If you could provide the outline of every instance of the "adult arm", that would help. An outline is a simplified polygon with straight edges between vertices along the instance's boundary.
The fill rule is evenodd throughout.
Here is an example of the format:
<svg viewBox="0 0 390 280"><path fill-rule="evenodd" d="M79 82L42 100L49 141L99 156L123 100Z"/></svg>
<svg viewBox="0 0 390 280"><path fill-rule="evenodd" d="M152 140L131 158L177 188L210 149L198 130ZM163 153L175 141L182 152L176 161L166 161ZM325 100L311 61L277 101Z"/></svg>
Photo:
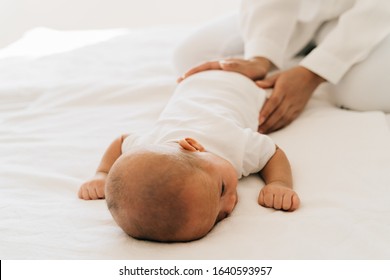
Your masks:
<svg viewBox="0 0 390 280"><path fill-rule="evenodd" d="M242 0L240 12L240 27L242 36L244 43L244 58L249 59L255 57L265 57L273 63L276 67L281 68L284 56L298 19L300 7L300 0Z"/></svg>
<svg viewBox="0 0 390 280"><path fill-rule="evenodd" d="M290 124L303 110L318 85L325 81L336 83L340 81L344 75L352 66L366 58L382 40L390 35L390 1L384 0L358 0L353 7L340 16L338 24L316 48L301 61L300 66L282 72L257 82L260 87L273 89L272 95L263 106L259 116L259 131L263 133L269 133Z"/></svg>
<svg viewBox="0 0 390 280"><path fill-rule="evenodd" d="M244 55L244 59L238 58L225 58L221 60L208 61L195 66L179 77L178 82L196 73L208 70L217 70L232 71L240 73L254 80L265 78L273 62L278 67L282 65L283 56L294 27L298 19L299 7L300 0L243 0L240 9L240 17L241 21L240 26L245 48Z"/></svg>
<svg viewBox="0 0 390 280"><path fill-rule="evenodd" d="M316 48L301 61L300 65L306 68L334 84L337 84L348 70L355 64L364 60L374 49L380 42L390 34L390 1L386 0L357 0L354 6L339 17L337 25L324 39Z"/></svg>

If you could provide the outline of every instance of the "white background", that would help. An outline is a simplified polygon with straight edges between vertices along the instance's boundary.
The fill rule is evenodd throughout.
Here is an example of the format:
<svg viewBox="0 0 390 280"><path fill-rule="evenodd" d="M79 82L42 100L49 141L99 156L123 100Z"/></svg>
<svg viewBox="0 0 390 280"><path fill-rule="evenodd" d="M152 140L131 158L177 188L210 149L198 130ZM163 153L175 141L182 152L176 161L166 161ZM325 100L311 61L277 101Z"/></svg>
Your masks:
<svg viewBox="0 0 390 280"><path fill-rule="evenodd" d="M138 27L173 24L199 24L213 18L238 9L240 0L0 0L0 48L5 46L20 37L25 31L34 27L41 26L64 30L71 29L91 29L106 28L129 27Z"/></svg>
<svg viewBox="0 0 390 280"><path fill-rule="evenodd" d="M219 260L207 261L197 261L193 260L189 261L178 260L162 261L123 261L5 261L2 267L2 276L4 280L18 280L22 279L39 280L48 280L55 279L59 280L78 279L88 279L103 280L110 279L115 280L160 279L158 280L171 279L183 280L192 279L196 280L209 279L242 279L253 280L257 279L272 280L279 280L283 279L296 280L309 280L314 279L318 280L339 279L366 279L385 280L389 279L388 261L311 261L283 261L267 260L223 261ZM181 270L190 268L195 269L201 268L205 273L201 276L133 276L119 276L118 270L125 266L128 268L158 268L171 269L175 266ZM272 267L271 271L269 275L220 275L213 275L214 267L216 267L218 272L220 268L225 269L228 267Z"/></svg>

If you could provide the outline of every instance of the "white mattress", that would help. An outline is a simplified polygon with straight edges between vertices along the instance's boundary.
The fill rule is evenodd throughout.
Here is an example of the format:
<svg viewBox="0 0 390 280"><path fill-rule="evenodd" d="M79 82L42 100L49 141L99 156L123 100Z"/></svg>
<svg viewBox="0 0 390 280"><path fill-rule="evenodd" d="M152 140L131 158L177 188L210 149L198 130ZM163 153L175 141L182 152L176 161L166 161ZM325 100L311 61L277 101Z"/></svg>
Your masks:
<svg viewBox="0 0 390 280"><path fill-rule="evenodd" d="M145 131L151 126L174 90L176 77L171 66L171 54L174 46L190 31L184 28L169 27L133 30L110 30L63 32L45 29L36 29L8 48L0 51L0 259L390 259L390 117L380 112L357 113L334 108L326 99L326 87L321 88L300 117L290 126L270 136L285 150L292 164L295 188L301 197L302 207L295 212L289 213L263 208L256 203L259 190L264 183L254 175L239 181L239 203L231 216L220 223L203 239L189 243L167 244L139 241L126 236L112 219L104 201L85 201L77 199L77 191L80 184L92 175L107 145L118 135L133 131Z"/></svg>

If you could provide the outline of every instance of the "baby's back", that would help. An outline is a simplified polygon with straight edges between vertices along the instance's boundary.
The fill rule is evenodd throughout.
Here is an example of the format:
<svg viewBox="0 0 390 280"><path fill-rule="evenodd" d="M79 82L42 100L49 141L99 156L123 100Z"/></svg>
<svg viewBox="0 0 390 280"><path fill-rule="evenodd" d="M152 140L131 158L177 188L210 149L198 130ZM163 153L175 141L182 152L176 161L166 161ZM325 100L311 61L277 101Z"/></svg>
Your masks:
<svg viewBox="0 0 390 280"><path fill-rule="evenodd" d="M166 107L161 114L153 129L146 135L142 139L144 143L157 144L177 140L188 137L196 139L208 150L230 161L236 169L238 177L245 176L261 168L273 153L275 148L273 142L269 137L257 133L259 111L265 99L265 91L257 86L253 81L238 73L222 71L206 71L191 76L180 83Z"/></svg>
<svg viewBox="0 0 390 280"><path fill-rule="evenodd" d="M176 126L188 125L193 126L196 124L202 125L210 123L216 124L222 120L234 122L238 126L244 128L250 128L257 131L258 121L258 115L265 98L265 94L264 90L260 88L250 79L240 74L234 72L220 71L206 71L191 76L180 83L168 104L160 116L159 122L172 121L176 122Z"/></svg>

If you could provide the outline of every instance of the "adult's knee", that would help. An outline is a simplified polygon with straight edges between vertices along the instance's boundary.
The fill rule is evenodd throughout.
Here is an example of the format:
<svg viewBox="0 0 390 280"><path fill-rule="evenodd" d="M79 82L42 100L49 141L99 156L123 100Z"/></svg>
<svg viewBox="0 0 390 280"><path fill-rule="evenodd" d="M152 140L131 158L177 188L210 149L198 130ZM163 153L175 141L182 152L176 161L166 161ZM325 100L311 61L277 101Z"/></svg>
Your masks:
<svg viewBox="0 0 390 280"><path fill-rule="evenodd" d="M337 85L332 86L331 94L332 98L336 105L359 111L380 110L386 112L390 112L390 80L388 76L390 72L390 54L388 50L390 49L390 36L389 36L375 48L365 60L353 66L345 75Z"/></svg>
<svg viewBox="0 0 390 280"><path fill-rule="evenodd" d="M196 65L199 64L202 59L201 57L203 52L199 49L199 47L197 51L198 44L198 40L201 40L201 38L196 38L199 36L194 35L183 40L175 49L173 53L173 64L178 75L180 75Z"/></svg>
<svg viewBox="0 0 390 280"><path fill-rule="evenodd" d="M182 74L191 68L201 63L206 61L219 59L238 54L243 52L243 44L239 30L239 21L238 14L234 13L218 18L201 26L187 37L178 45L173 54L173 63L178 74Z"/></svg>

